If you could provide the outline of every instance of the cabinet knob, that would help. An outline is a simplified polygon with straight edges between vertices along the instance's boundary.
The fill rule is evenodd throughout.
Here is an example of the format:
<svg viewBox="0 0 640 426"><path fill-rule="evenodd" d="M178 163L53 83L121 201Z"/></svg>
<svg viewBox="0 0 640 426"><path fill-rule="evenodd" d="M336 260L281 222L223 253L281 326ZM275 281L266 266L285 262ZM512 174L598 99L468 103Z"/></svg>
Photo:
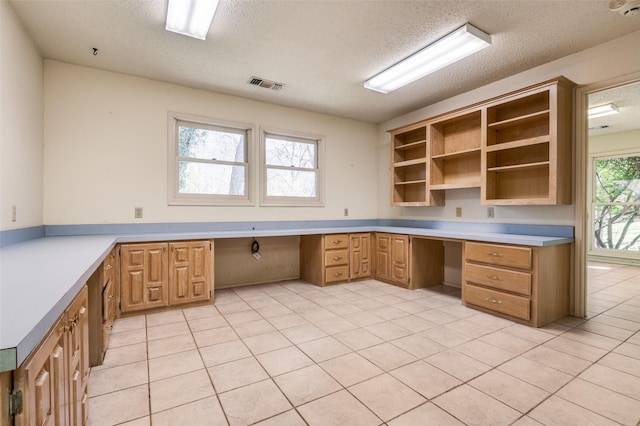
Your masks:
<svg viewBox="0 0 640 426"><path fill-rule="evenodd" d="M487 275L487 278L494 281L503 281L503 278L496 275Z"/></svg>
<svg viewBox="0 0 640 426"><path fill-rule="evenodd" d="M499 258L503 258L504 255L502 253L494 252L488 252L488 255L492 257Z"/></svg>
<svg viewBox="0 0 640 426"><path fill-rule="evenodd" d="M500 304L502 303L501 300L500 300L493 298L488 298L490 297L486 298L486 301L490 301L488 302L495 304Z"/></svg>
<svg viewBox="0 0 640 426"><path fill-rule="evenodd" d="M335 275L334 276L338 277L343 275L343 273L339 273L337 272L333 274Z"/></svg>
<svg viewBox="0 0 640 426"><path fill-rule="evenodd" d="M109 295L107 300L110 301L112 301L114 297L112 296L114 295Z"/></svg>
<svg viewBox="0 0 640 426"><path fill-rule="evenodd" d="M333 243L335 244L339 244L343 241L341 240L333 240Z"/></svg>
<svg viewBox="0 0 640 426"><path fill-rule="evenodd" d="M108 270L112 269L113 266L110 264L108 265L106 265L106 270Z"/></svg>
<svg viewBox="0 0 640 426"><path fill-rule="evenodd" d="M336 256L332 258L334 259L333 260L337 261L342 259L342 257L340 256Z"/></svg>

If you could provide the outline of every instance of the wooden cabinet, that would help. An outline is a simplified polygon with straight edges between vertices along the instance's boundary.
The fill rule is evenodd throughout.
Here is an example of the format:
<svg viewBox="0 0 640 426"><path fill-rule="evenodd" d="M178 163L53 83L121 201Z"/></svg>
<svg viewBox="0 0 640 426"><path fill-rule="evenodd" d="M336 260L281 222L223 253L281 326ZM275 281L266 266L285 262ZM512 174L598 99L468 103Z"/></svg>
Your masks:
<svg viewBox="0 0 640 426"><path fill-rule="evenodd" d="M101 365L108 345L108 341L116 315L117 294L120 276L119 271L119 266L118 249L114 247L103 262L87 281L89 304L89 313L90 347L89 358L90 366L94 366Z"/></svg>
<svg viewBox="0 0 640 426"><path fill-rule="evenodd" d="M121 279L120 306L123 313L210 300L213 276L212 269L213 242L207 240L174 242L125 244L120 247L121 271Z"/></svg>
<svg viewBox="0 0 640 426"><path fill-rule="evenodd" d="M491 205L571 204L572 91L575 84L562 77L397 129L391 130L391 206L427 206L444 205L445 197L444 191L448 189L481 187L481 204Z"/></svg>
<svg viewBox="0 0 640 426"><path fill-rule="evenodd" d="M85 286L56 323L38 348L13 375L14 379L14 388L22 391L22 411L14 417L14 424L22 426L33 425L87 425L88 414L87 385L89 368L88 341L88 306L87 287Z"/></svg>
<svg viewBox="0 0 640 426"><path fill-rule="evenodd" d="M562 78L488 104L486 108L487 119L485 144L483 148L482 167L482 203L492 205L571 204L571 177L572 93L573 83Z"/></svg>
<svg viewBox="0 0 640 426"><path fill-rule="evenodd" d="M322 286L330 284L358 279L368 278L372 275L371 268L371 233L351 234L305 235L300 238L300 275L303 280Z"/></svg>
<svg viewBox="0 0 640 426"><path fill-rule="evenodd" d="M542 247L515 246L470 242L465 242L464 247L464 256L462 292L463 304L538 327L568 315L569 309L569 280L570 244Z"/></svg>
<svg viewBox="0 0 640 426"><path fill-rule="evenodd" d="M375 277L376 279L408 287L410 282L410 237L407 235L380 233L376 233L376 268Z"/></svg>

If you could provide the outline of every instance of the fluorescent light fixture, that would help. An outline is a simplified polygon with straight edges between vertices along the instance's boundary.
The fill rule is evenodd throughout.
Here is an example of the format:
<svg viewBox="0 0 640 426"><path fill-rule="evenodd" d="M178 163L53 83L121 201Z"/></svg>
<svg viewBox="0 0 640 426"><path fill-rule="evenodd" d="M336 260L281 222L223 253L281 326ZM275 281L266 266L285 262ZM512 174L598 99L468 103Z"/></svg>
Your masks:
<svg viewBox="0 0 640 426"><path fill-rule="evenodd" d="M218 5L219 0L169 0L168 4L166 25L164 29L195 38L205 40L215 12Z"/></svg>
<svg viewBox="0 0 640 426"><path fill-rule="evenodd" d="M619 113L619 109L616 105L609 103L610 104L599 105L601 106L592 107L588 109L588 119L591 119Z"/></svg>
<svg viewBox="0 0 640 426"><path fill-rule="evenodd" d="M415 53L368 80L364 84L365 88L384 93L388 93L438 70L478 51L490 45L492 40L489 35L469 24L468 23Z"/></svg>

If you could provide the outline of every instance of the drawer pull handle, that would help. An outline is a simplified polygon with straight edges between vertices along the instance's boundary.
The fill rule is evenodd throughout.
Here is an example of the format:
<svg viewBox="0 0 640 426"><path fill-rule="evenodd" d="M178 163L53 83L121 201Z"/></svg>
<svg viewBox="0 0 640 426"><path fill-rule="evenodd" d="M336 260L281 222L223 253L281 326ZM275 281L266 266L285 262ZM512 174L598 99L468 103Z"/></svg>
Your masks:
<svg viewBox="0 0 640 426"><path fill-rule="evenodd" d="M496 275L487 275L487 278L494 281L503 281L503 278Z"/></svg>
<svg viewBox="0 0 640 426"><path fill-rule="evenodd" d="M488 255L492 257L498 258L502 258L505 256L501 253L495 252L488 252Z"/></svg>
<svg viewBox="0 0 640 426"><path fill-rule="evenodd" d="M500 300L493 298L486 298L486 301L490 301L488 302L495 304L500 304L502 303L501 300Z"/></svg>
<svg viewBox="0 0 640 426"><path fill-rule="evenodd" d="M343 240L333 240L333 244L340 244L342 241Z"/></svg>
<svg viewBox="0 0 640 426"><path fill-rule="evenodd" d="M336 273L338 272L334 273L334 276L338 277L343 275L343 273Z"/></svg>
<svg viewBox="0 0 640 426"><path fill-rule="evenodd" d="M109 265L106 266L106 270L108 270L112 269L113 266L109 264Z"/></svg>
<svg viewBox="0 0 640 426"><path fill-rule="evenodd" d="M333 256L333 260L337 261L342 259L343 258L339 256L335 256L334 258Z"/></svg>

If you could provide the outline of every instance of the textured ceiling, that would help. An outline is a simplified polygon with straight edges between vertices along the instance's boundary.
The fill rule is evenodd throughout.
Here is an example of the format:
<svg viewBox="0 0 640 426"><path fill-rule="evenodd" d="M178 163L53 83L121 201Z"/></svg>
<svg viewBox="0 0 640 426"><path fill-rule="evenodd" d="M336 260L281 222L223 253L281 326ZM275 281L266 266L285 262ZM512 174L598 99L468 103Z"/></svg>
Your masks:
<svg viewBox="0 0 640 426"><path fill-rule="evenodd" d="M593 119L589 120L589 134L593 136L626 131L640 129L640 82L633 83L589 94L588 101L589 107L599 106L605 104L612 103L619 108L619 113ZM637 145L640 146L640 140Z"/></svg>
<svg viewBox="0 0 640 426"><path fill-rule="evenodd" d="M640 29L640 17L623 17L608 10L608 1L593 0L563 1L516 0L484 1L371 1L221 0L205 42L165 31L166 0L72 1L48 0L11 0L11 4L38 46L43 57L81 65L146 77L269 102L377 123L621 36ZM363 89L364 80L460 26L468 22L492 35L492 46L458 63L387 95ZM246 84L252 75L284 83L283 90L273 91ZM91 55L94 47L99 49L98 56Z"/></svg>

